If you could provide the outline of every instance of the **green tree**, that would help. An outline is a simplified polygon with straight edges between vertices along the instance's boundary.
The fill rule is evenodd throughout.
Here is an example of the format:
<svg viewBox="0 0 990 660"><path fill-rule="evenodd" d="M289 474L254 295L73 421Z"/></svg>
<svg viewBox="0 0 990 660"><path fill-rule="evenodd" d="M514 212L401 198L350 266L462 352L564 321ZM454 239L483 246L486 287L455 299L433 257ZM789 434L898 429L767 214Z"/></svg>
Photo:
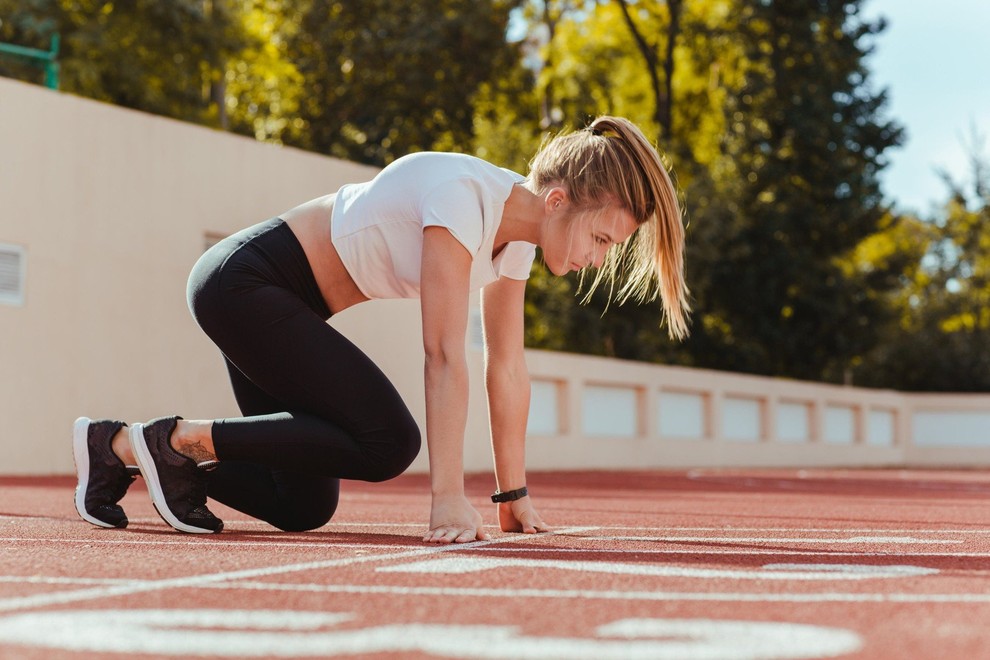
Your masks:
<svg viewBox="0 0 990 660"><path fill-rule="evenodd" d="M305 97L298 114L308 127L300 146L352 160L381 165L407 153L434 148L468 150L474 138L474 98L481 86L492 78L495 65L506 60L505 32L513 2L502 0L417 0L403 4L401 10L386 0L309 1L299 3L299 31L290 41L289 55L304 79Z"/></svg>
<svg viewBox="0 0 990 660"><path fill-rule="evenodd" d="M859 282L845 277L839 262L864 239L878 231L885 212L876 175L885 164L883 153L899 142L900 128L880 116L886 94L872 92L863 60L870 48L868 41L883 29L883 22L867 22L858 15L860 0L820 0L814 3L770 1L741 4L738 37L746 55L744 85L730 92L725 106L727 131L715 190L722 201L713 223L701 217L703 239L719 247L711 260L694 266L705 269L709 277L690 348L696 364L754 373L840 381L853 360L879 342L872 320L881 312L876 299L860 289Z"/></svg>
<svg viewBox="0 0 990 660"><path fill-rule="evenodd" d="M684 0L667 0L664 6L665 15L660 17L650 3L635 3L640 13L653 14L655 24L661 24L665 29L656 33L663 38L663 42L652 40L633 17L633 9L627 0L615 0L617 5L638 49L644 60L650 80L653 93L654 120L661 130L661 137L668 137L672 135L672 110L675 55L677 40L681 30L681 22L684 6Z"/></svg>
<svg viewBox="0 0 990 660"><path fill-rule="evenodd" d="M474 136L472 152L476 155L500 166L525 174L528 169L528 163L539 147L541 138L541 114L539 97L535 87L534 72L518 64L524 56L521 44L517 44L503 52L500 62L496 62L493 78L481 85L473 100L474 110L473 126Z"/></svg>
<svg viewBox="0 0 990 660"><path fill-rule="evenodd" d="M222 0L175 0L167 3L149 0L115 3L104 0L0 0L0 15L5 20L0 28L0 39L46 49L52 32L61 34L62 47L60 53L61 87L64 91L132 108L194 122L221 126L223 120L222 86L226 57L244 47L245 38L239 27L235 8Z"/></svg>
<svg viewBox="0 0 990 660"><path fill-rule="evenodd" d="M231 54L225 65L224 88L226 127L236 132L252 136L259 140L280 143L303 143L306 124L298 115L305 93L303 77L290 57L289 42L298 34L299 26L294 10L295 0L244 0L240 6L239 20L245 41L240 50Z"/></svg>
<svg viewBox="0 0 990 660"><path fill-rule="evenodd" d="M927 222L912 219L897 230L878 234L873 244L864 243L856 261L861 271L883 270L886 255L912 255L905 263L895 265L893 270L900 270L902 284L887 296L888 306L897 321L885 326L883 341L863 358L857 377L863 384L908 390L990 392L990 161L973 146L971 182L962 183L946 178L950 195L937 217ZM901 243L900 249L881 248L897 241Z"/></svg>

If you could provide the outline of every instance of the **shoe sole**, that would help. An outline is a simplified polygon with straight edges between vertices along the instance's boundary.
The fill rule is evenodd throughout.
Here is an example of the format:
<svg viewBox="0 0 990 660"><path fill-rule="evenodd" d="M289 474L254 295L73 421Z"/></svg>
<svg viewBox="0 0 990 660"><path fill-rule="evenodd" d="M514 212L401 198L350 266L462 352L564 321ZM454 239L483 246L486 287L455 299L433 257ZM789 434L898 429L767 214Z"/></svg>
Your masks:
<svg viewBox="0 0 990 660"><path fill-rule="evenodd" d="M130 443L140 471L144 479L153 504L160 517L168 524L177 530L188 533L203 534L209 534L218 533L211 529L198 527L184 523L173 514L167 504L155 463L148 447L143 432L143 424L137 423L130 426L129 437Z"/></svg>
<svg viewBox="0 0 990 660"><path fill-rule="evenodd" d="M75 421L73 429L73 453L77 475L77 486L75 494L75 506L78 514L83 520L99 527L112 529L118 527L94 517L86 510L85 502L90 470L90 463L88 443L88 430L92 420L86 417L80 417ZM126 521L120 527L126 527Z"/></svg>

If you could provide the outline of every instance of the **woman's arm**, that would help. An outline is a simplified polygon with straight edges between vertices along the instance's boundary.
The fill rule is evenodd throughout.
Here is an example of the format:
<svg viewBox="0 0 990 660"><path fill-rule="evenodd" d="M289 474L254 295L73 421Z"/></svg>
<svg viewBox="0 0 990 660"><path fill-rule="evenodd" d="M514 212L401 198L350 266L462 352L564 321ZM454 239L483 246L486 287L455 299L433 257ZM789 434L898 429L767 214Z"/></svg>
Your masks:
<svg viewBox="0 0 990 660"><path fill-rule="evenodd" d="M424 238L421 277L421 301L425 357L426 431L429 455L432 496L430 529L423 541L443 543L475 541L487 538L480 514L470 504L464 494L463 471L463 449L468 403L468 374L465 353L465 344L468 310L471 256L446 228L431 226L424 229Z"/></svg>
<svg viewBox="0 0 990 660"><path fill-rule="evenodd" d="M505 492L526 486L525 455L525 440L530 398L530 381L524 357L524 332L523 309L526 281L503 278L482 289L482 313L485 342L485 373L497 489ZM519 500L497 505L501 531L533 533L547 529L532 505L531 498L527 496Z"/></svg>

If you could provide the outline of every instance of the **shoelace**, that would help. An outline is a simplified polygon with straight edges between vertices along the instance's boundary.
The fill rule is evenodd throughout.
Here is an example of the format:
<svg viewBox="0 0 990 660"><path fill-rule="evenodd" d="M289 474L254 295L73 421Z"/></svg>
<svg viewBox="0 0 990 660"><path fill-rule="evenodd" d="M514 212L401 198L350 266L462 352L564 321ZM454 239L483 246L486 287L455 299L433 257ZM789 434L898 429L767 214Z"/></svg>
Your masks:
<svg viewBox="0 0 990 660"><path fill-rule="evenodd" d="M214 518L213 514L209 511L205 505L201 505L194 508L189 512L188 517L198 517L203 518L210 519Z"/></svg>
<svg viewBox="0 0 990 660"><path fill-rule="evenodd" d="M205 505L207 498L207 486L205 474L197 468L189 470L190 478L194 481L190 485L186 492L186 503L193 507L189 512L192 513L200 509L207 511Z"/></svg>

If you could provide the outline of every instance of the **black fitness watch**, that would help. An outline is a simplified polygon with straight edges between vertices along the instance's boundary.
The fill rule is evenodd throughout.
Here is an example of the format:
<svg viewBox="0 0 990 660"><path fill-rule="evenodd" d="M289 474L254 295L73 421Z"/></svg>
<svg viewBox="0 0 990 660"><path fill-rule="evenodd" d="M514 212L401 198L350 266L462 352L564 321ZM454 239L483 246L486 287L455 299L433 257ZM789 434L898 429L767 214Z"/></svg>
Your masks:
<svg viewBox="0 0 990 660"><path fill-rule="evenodd" d="M496 491L491 497L492 503L502 503L514 501L522 498L528 495L527 487L524 486L518 489L504 492Z"/></svg>

